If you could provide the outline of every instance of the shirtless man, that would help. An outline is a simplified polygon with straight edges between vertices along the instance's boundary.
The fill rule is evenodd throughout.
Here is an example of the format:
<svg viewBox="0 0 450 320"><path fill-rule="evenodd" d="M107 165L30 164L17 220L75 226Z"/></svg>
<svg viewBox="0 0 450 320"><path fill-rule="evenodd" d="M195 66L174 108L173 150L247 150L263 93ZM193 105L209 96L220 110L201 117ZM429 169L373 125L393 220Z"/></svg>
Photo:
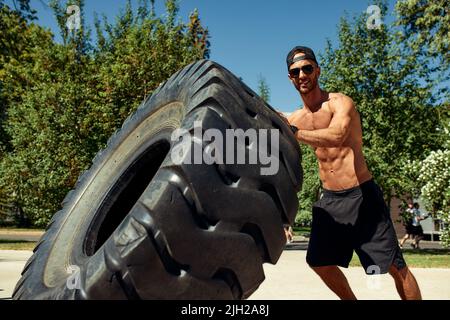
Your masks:
<svg viewBox="0 0 450 320"><path fill-rule="evenodd" d="M314 204L311 234L306 261L331 290L342 299L356 299L345 276L338 266L347 268L355 250L367 274L384 274L389 272L394 279L397 291L402 299L421 299L421 293L414 277L404 261L390 216L390 212L383 199L382 191L373 180L362 151L362 133L360 116L354 105L352 99L341 93L330 93L320 89L318 82L320 69L313 51L306 47L294 47L287 56L287 65L291 82L299 92L304 105L302 109L295 111L287 120L293 129L298 140L309 145L314 149L319 165L319 173L323 189L321 199Z"/></svg>

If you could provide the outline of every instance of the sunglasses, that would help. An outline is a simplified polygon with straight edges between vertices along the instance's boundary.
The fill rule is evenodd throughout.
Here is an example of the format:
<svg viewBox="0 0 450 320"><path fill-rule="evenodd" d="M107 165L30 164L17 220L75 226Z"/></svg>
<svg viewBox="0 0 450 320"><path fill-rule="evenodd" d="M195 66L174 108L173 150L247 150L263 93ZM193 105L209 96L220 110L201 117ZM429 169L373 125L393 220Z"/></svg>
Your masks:
<svg viewBox="0 0 450 320"><path fill-rule="evenodd" d="M299 76L300 74L300 69L304 74L308 75L312 74L314 70L314 66L310 64L309 65L305 65L299 68L294 68L289 70L289 72L290 76L295 78Z"/></svg>

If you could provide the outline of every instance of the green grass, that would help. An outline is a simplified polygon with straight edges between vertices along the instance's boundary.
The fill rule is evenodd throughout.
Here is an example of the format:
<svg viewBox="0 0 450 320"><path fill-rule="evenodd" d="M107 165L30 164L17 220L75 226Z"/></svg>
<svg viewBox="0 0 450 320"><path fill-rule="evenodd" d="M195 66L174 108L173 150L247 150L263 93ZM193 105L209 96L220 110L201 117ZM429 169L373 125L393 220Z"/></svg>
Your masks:
<svg viewBox="0 0 450 320"><path fill-rule="evenodd" d="M422 249L420 250L403 250L403 255L405 260L409 267L422 268L450 268L450 250L446 249ZM350 263L351 267L361 266L358 256L355 253Z"/></svg>
<svg viewBox="0 0 450 320"><path fill-rule="evenodd" d="M8 240L0 239L0 250L33 250L36 245L36 242L32 241L14 240Z"/></svg>
<svg viewBox="0 0 450 320"><path fill-rule="evenodd" d="M311 228L309 227L302 227L294 226L293 228L293 232L295 236L300 236L309 235L311 231Z"/></svg>

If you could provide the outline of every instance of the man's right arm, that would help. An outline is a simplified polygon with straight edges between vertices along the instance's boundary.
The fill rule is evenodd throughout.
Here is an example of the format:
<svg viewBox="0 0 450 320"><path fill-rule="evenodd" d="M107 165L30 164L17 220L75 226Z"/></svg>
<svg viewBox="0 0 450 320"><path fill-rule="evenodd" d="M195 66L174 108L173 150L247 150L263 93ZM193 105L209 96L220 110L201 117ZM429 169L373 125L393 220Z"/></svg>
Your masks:
<svg viewBox="0 0 450 320"><path fill-rule="evenodd" d="M350 126L352 118L356 111L353 101L348 97L342 97L337 99L336 99L332 118L327 128L311 130L299 130L296 134L296 138L301 142L316 147L323 147L327 148L334 147L341 147L348 136L350 132Z"/></svg>

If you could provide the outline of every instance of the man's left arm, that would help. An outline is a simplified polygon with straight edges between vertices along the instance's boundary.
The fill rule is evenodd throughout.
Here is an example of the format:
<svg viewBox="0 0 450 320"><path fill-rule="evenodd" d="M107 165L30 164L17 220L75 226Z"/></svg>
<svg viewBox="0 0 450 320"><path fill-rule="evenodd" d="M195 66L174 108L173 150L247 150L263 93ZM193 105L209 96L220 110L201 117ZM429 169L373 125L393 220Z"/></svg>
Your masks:
<svg viewBox="0 0 450 320"><path fill-rule="evenodd" d="M313 130L298 130L295 137L301 142L308 144L314 147L340 147L348 136L352 117L355 111L354 102L348 97L345 96L333 101L333 110L334 108L333 117L328 128Z"/></svg>

